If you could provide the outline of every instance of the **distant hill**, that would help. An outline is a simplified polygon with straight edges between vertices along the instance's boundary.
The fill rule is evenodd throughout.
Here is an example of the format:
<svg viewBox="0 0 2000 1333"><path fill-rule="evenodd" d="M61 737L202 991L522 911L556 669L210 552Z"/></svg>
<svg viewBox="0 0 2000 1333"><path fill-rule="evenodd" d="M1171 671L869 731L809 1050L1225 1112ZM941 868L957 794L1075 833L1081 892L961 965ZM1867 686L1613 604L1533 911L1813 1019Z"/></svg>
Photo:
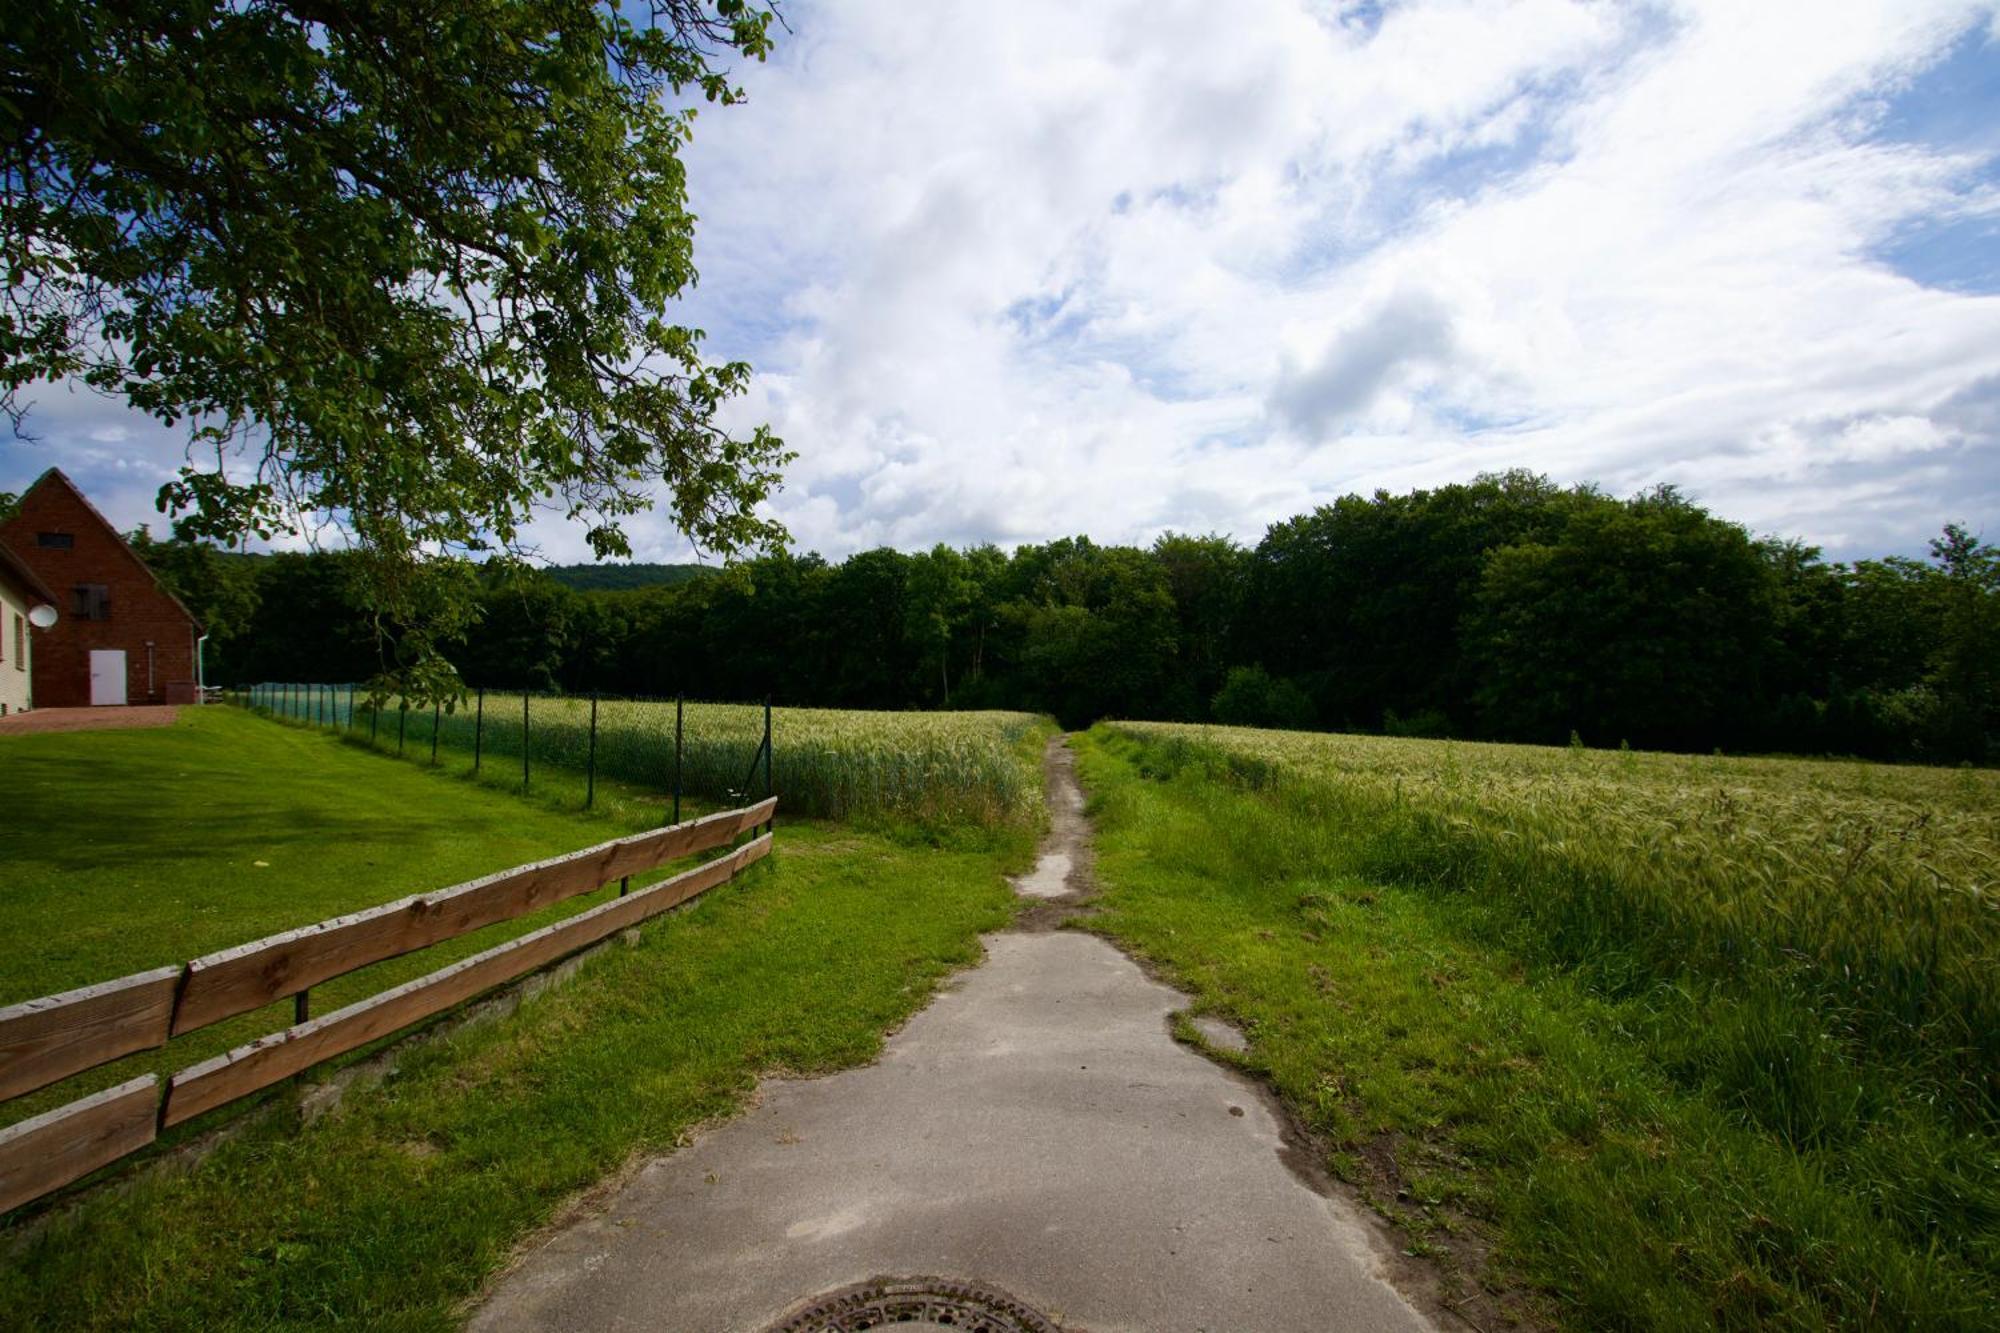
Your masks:
<svg viewBox="0 0 2000 1333"><path fill-rule="evenodd" d="M592 564L551 565L544 571L556 581L579 591L604 590L622 590L675 585L719 573L717 567L695 564L623 563L617 564Z"/></svg>

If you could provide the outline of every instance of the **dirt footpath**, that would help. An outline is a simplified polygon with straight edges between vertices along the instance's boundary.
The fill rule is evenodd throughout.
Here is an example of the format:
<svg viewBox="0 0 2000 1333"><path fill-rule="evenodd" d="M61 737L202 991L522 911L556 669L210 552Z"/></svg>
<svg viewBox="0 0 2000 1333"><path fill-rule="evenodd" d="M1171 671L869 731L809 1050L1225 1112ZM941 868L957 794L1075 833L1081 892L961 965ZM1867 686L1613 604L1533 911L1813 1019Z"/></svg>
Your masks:
<svg viewBox="0 0 2000 1333"><path fill-rule="evenodd" d="M878 1063L817 1080L765 1082L754 1110L645 1168L605 1200L602 1211L548 1238L495 1286L470 1323L475 1330L836 1330L879 1326L1007 1330L1399 1330L1433 1326L1387 1280L1390 1253L1355 1209L1293 1171L1280 1119L1256 1088L1170 1036L1170 1017L1188 1003L1098 937L1046 928L1083 892L1089 835L1066 747L1049 752L1051 831L1039 865L1016 889L1039 900L1020 928L986 938L987 957L890 1039Z"/></svg>

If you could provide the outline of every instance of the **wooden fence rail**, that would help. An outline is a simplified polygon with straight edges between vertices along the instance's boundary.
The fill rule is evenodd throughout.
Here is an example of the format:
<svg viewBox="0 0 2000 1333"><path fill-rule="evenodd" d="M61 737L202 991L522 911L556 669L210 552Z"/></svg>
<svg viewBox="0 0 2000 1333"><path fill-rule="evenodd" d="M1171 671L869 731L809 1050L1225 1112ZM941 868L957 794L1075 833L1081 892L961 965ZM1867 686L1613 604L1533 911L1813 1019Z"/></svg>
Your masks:
<svg viewBox="0 0 2000 1333"><path fill-rule="evenodd" d="M626 838L272 936L195 960L0 1009L0 1101L23 1095L108 1061L165 1045L169 1038L301 993L312 985L545 907L680 858L729 845L740 835L772 822L777 800L767 800ZM327 1015L272 1034L173 1074L162 1098L157 1076L147 1075L0 1130L0 1213L35 1199L151 1142L159 1131L272 1084L326 1059L358 1048L659 914L729 879L770 851L769 831L722 856Z"/></svg>

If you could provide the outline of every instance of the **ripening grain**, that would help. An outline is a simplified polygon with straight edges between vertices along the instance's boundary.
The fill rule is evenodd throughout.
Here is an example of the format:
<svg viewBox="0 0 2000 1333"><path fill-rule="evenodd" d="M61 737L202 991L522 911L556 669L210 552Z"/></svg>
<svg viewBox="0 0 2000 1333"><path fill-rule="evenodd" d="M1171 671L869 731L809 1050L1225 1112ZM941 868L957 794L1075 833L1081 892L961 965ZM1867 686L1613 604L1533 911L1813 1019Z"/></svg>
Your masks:
<svg viewBox="0 0 2000 1333"><path fill-rule="evenodd" d="M1787 992L1813 1013L1824 1039L1911 1070L1913 1094L1949 1108L1963 1122L1989 1121L2000 1112L2000 773L1850 763L1687 756L1121 722L1114 730L1212 764L1253 785L1272 785L1341 827L1355 867L1388 880L1505 898L1554 957L1591 966L1612 984L1629 990L1693 973L1732 987Z"/></svg>
<svg viewBox="0 0 2000 1333"><path fill-rule="evenodd" d="M1032 714L999 711L901 712L779 707L774 710L771 784L787 814L844 819L874 818L993 827L1031 823L1040 810L1039 751L1048 723ZM503 779L521 770L524 725L533 783L580 780L589 759L591 702L588 697L529 696L524 720L522 695L493 692L477 703L434 715L440 748L461 762L478 750L483 773ZM692 799L720 803L764 794L765 774L757 758L763 734L763 706L689 702L682 723L682 791ZM596 771L599 778L664 796L674 790L676 709L672 701L603 700L597 706ZM400 718L392 701L372 731L363 708L353 730L394 748L401 726L403 753L420 759L430 753L434 713L417 708Z"/></svg>

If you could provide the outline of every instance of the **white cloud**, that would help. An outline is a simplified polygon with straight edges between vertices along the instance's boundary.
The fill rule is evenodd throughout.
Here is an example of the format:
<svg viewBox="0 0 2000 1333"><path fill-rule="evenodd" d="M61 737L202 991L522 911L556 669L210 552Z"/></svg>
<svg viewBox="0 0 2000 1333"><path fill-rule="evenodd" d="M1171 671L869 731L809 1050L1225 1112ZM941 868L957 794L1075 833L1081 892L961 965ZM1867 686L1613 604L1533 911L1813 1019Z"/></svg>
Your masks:
<svg viewBox="0 0 2000 1333"><path fill-rule="evenodd" d="M1402 372L1426 368L1448 356L1452 349L1452 319L1450 309L1427 291L1399 291L1353 326L1338 334L1315 363L1302 366L1284 357L1269 403L1289 428L1315 443L1377 401Z"/></svg>
<svg viewBox="0 0 2000 1333"><path fill-rule="evenodd" d="M1216 17L1211 6L938 6L798 8L794 48L773 69L751 71L752 104L703 123L694 169L706 224L700 254L723 313L759 298L788 316L784 332L740 343L781 387L748 405L804 454L779 507L804 543L839 553L875 542L1042 538L1080 529L1103 539L1144 539L1165 526L1221 527L1253 541L1267 521L1352 489L1437 483L1516 464L1626 490L1676 480L1743 521L1864 548L1912 548L1969 499L1992 519L2000 440L1933 422L1930 414L2000 368L2000 298L1925 288L1870 256L1903 223L1992 205L1961 145L1887 142L1872 134L1888 98L1911 94L1955 40L1979 40L1983 5L1694 3L1639 9L1562 2L1392 5L1373 30L1272 0Z"/></svg>

